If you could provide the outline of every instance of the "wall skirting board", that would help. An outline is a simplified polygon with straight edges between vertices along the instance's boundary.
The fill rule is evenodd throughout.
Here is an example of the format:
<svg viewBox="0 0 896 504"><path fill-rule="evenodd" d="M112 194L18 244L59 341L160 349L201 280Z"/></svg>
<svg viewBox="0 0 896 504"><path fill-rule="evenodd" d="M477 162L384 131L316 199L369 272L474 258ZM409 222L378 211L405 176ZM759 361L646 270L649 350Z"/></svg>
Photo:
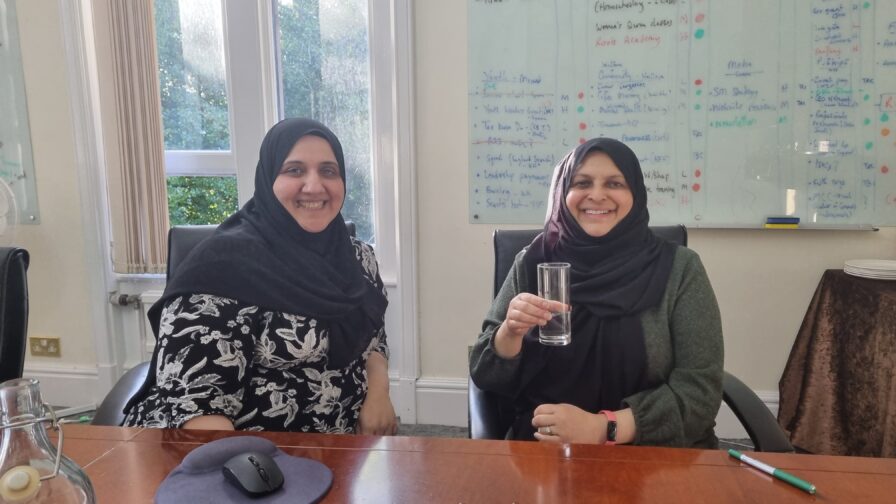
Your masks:
<svg viewBox="0 0 896 504"><path fill-rule="evenodd" d="M91 404L96 405L101 399L102 389L107 391L108 387L101 387L101 375L111 375L111 369L100 369L96 367L78 366L60 366L45 364L26 366L23 374L25 378L33 378L39 381L42 398L45 403L55 406L70 407L82 406Z"/></svg>

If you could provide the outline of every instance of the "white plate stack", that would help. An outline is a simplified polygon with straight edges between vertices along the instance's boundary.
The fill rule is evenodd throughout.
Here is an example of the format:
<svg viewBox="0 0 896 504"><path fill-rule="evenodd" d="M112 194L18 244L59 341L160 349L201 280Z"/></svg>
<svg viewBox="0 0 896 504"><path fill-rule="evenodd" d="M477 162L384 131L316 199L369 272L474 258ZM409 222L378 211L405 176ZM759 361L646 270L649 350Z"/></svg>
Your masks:
<svg viewBox="0 0 896 504"><path fill-rule="evenodd" d="M855 260L849 260L845 261L844 272L850 275L866 278L884 280L896 280L896 260L864 259L859 259Z"/></svg>

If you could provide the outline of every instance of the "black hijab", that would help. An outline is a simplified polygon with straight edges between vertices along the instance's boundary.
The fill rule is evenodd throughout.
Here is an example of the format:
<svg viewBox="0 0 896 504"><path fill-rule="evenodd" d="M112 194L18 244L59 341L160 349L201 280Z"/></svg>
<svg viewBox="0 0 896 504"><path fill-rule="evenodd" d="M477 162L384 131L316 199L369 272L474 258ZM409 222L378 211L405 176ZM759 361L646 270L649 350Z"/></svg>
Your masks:
<svg viewBox="0 0 896 504"><path fill-rule="evenodd" d="M365 278L341 214L337 215L323 231L315 233L306 232L281 204L273 192L273 185L287 156L298 140L307 135L319 136L330 144L337 160L342 180L346 182L346 170L341 143L327 127L311 119L285 119L271 128L262 142L256 171L254 196L237 212L223 222L211 237L198 245L178 268L166 286L163 296L148 312L151 325L157 335L162 307L174 297L187 294L202 293L232 298L266 309L316 318L329 328L328 368L338 369L347 365L363 353L375 331L382 327L387 301L382 291Z"/></svg>
<svg viewBox="0 0 896 504"><path fill-rule="evenodd" d="M524 338L522 392L516 403L520 417L514 427L515 437L532 439L531 410L543 403L571 403L593 413L603 409L620 409L624 398L647 387L646 378L647 356L639 313L658 304L664 293L677 245L656 237L648 227L647 193L637 155L624 144L610 138L597 138L585 142L569 153L556 165L553 176L544 231L532 243L524 256L524 264L534 291L537 265L543 262L567 262L571 263L572 343L564 347L550 347L538 343L538 327L533 328ZM588 155L596 152L606 153L623 174L633 196L633 205L628 214L604 236L594 238L584 231L567 207L565 200L575 174Z"/></svg>

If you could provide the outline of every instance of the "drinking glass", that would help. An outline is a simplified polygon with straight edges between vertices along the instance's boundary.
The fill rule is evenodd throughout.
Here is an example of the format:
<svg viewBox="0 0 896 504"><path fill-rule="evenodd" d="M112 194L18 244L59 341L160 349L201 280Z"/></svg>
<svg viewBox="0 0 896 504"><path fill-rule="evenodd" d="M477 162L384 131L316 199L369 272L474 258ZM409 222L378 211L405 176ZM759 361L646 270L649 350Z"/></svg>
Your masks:
<svg viewBox="0 0 896 504"><path fill-rule="evenodd" d="M551 262L538 264L537 269L538 293L539 297L569 305L570 289L570 263ZM541 344L559 346L568 345L571 341L570 311L563 310L553 313L550 321L545 325L540 327L539 334L539 340Z"/></svg>

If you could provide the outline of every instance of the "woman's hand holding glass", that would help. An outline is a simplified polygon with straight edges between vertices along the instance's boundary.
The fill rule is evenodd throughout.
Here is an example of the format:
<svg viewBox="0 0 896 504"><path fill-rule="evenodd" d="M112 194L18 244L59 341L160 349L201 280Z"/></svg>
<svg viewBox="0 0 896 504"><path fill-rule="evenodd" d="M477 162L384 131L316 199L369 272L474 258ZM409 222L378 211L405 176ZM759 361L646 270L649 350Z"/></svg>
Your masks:
<svg viewBox="0 0 896 504"><path fill-rule="evenodd" d="M558 301L552 301L544 299L533 294L523 292L514 297L508 305L507 313L504 321L497 331L495 338L495 347L499 355L506 358L515 357L521 350L523 337L534 325L543 326L550 321L553 313L569 310L569 306Z"/></svg>

